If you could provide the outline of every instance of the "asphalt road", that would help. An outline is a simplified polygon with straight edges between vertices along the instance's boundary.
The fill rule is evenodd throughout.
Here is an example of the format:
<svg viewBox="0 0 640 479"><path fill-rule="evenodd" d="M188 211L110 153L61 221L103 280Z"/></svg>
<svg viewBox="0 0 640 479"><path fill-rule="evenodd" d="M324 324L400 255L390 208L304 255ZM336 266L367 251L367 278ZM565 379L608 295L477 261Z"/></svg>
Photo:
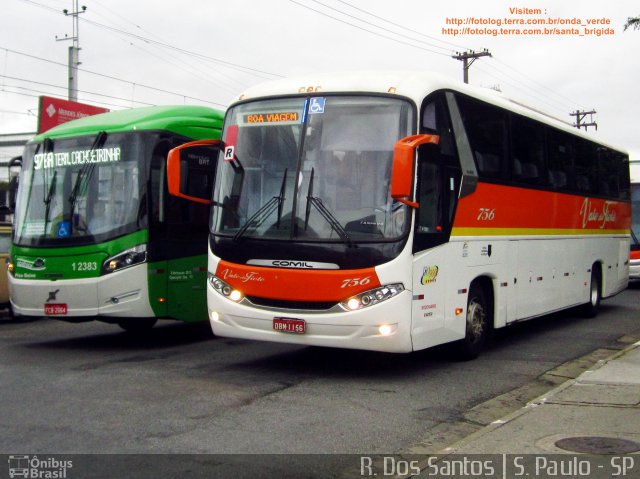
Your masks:
<svg viewBox="0 0 640 479"><path fill-rule="evenodd" d="M636 286L603 303L599 317L583 320L574 311L551 315L497 332L487 351L475 361L458 362L451 358L447 347L403 355L305 347L214 338L206 323L194 325L164 322L142 337L131 336L112 325L97 323L70 324L46 319L25 322L0 317L0 453L199 454L336 454L382 454L408 450L444 424L461 424L468 410L498 395L523 387L553 368L598 349L619 348L618 338L631 333L640 334L640 289Z"/></svg>

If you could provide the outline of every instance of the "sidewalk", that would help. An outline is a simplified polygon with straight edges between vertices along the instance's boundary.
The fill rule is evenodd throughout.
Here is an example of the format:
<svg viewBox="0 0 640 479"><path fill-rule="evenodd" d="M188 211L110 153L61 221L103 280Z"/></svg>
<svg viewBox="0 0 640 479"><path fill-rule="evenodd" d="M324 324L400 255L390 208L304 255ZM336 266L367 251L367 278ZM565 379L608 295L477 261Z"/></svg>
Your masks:
<svg viewBox="0 0 640 479"><path fill-rule="evenodd" d="M525 407L489 425L447 448L441 453L448 454L564 454L583 454L607 455L640 453L640 341L597 363L594 367L530 403Z"/></svg>

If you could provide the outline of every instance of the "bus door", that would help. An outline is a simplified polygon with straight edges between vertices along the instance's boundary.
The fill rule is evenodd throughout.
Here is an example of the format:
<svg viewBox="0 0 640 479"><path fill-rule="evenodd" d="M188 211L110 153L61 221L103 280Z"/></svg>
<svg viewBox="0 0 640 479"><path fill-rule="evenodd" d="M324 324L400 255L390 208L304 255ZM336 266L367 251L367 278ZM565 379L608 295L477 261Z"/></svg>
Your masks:
<svg viewBox="0 0 640 479"><path fill-rule="evenodd" d="M209 205L192 201L169 194L167 183L166 160L168 147L156 149L152 160L151 179L150 264L149 268L150 296L154 310L159 317L164 316L185 321L193 321L206 320L206 292L209 210ZM210 198L216 164L200 174L191 174L189 180L191 189L207 191Z"/></svg>
<svg viewBox="0 0 640 479"><path fill-rule="evenodd" d="M441 342L458 339L455 335L456 324L446 324L446 312L450 306L445 301L452 301L450 291L456 278L455 266L456 262L455 250L449 243L462 177L457 149L445 100L443 94L437 94L424 102L421 113L420 133L437 135L439 139L438 144L428 144L418 147L417 183L415 198L419 205L416 211L413 251L414 255L413 278L412 334L415 350ZM437 339L433 334L445 335Z"/></svg>
<svg viewBox="0 0 640 479"><path fill-rule="evenodd" d="M166 272L167 286L167 315L172 318L188 321L206 320L206 312L207 243L208 233L208 206L168 195L165 210L166 231L163 243L167 250Z"/></svg>
<svg viewBox="0 0 640 479"><path fill-rule="evenodd" d="M460 339L453 336L454 326L445 328L446 312L450 305L446 304L451 295L447 294L456 279L454 249L448 245L460 183L460 173L458 169L432 162L438 156L426 154L419 162L417 196L419 206L416 212L414 243L412 330L414 349L422 348L437 341ZM437 147L431 146L424 150L433 152ZM433 334L444 335L436 338Z"/></svg>

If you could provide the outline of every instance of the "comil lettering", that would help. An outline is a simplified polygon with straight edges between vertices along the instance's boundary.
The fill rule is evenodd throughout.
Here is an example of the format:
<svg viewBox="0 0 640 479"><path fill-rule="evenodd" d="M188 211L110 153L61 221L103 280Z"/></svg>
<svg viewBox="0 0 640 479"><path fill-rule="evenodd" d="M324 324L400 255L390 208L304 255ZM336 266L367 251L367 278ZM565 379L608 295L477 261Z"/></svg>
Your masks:
<svg viewBox="0 0 640 479"><path fill-rule="evenodd" d="M109 163L117 162L121 161L121 147L114 147L112 148L94 149L55 153L51 152L47 153L41 153L34 155L34 170L54 168L60 168L72 166L80 166L88 164Z"/></svg>
<svg viewBox="0 0 640 479"><path fill-rule="evenodd" d="M313 265L308 264L307 262L301 261L276 260L272 262L273 266L281 267L298 268L313 268Z"/></svg>

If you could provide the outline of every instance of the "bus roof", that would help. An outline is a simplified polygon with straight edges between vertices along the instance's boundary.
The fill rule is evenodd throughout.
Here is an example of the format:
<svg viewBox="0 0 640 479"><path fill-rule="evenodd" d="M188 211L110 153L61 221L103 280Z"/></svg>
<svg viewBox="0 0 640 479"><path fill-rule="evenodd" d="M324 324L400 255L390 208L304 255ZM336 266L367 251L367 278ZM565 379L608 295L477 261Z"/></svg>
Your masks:
<svg viewBox="0 0 640 479"><path fill-rule="evenodd" d="M432 72L408 71L355 71L320 74L274 80L257 85L246 90L237 100L241 100L283 95L314 93L319 96L324 92L341 92L394 94L411 98L419 105L424 97L437 90L453 90L541 122L589 140L617 150L621 150L582 132L566 122L533 108L505 97L502 93L489 89L472 86L452 79L444 75Z"/></svg>
<svg viewBox="0 0 640 479"><path fill-rule="evenodd" d="M45 137L53 139L94 134L99 131L110 133L138 130L164 130L195 139L201 139L212 138L212 130L221 130L224 116L223 112L205 106L154 106L115 111L85 117L62 124L33 138L32 142L43 141Z"/></svg>

